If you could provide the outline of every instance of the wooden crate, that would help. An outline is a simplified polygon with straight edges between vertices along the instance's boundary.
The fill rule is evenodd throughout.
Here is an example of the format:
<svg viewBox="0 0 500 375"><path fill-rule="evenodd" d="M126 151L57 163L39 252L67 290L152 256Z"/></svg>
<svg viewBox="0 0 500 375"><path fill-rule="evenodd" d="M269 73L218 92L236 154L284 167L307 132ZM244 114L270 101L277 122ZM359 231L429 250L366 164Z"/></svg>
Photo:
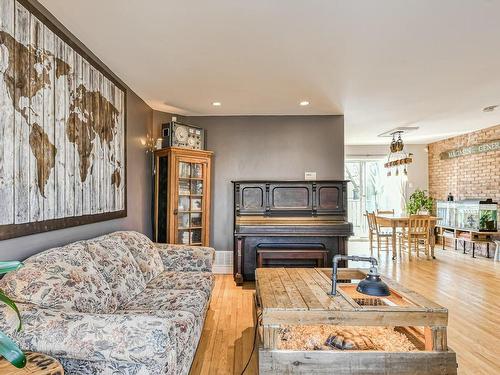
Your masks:
<svg viewBox="0 0 500 375"><path fill-rule="evenodd" d="M391 288L391 296L384 299L384 303L361 305L355 302L368 297L357 292L350 280L363 279L368 271L359 269L340 269L338 278L345 281L338 284L338 293L335 297L328 295L331 288L331 270L307 268L265 268L256 270L256 314L259 318L259 364L260 374L299 374L303 373L368 374L457 374L456 354L448 348L446 337L448 314L447 310L424 297L386 278L382 278ZM321 324L349 326L391 326L407 336L419 350L410 352L361 351L353 350L337 351L279 350L280 339L279 330L283 326L304 325L323 325Z"/></svg>

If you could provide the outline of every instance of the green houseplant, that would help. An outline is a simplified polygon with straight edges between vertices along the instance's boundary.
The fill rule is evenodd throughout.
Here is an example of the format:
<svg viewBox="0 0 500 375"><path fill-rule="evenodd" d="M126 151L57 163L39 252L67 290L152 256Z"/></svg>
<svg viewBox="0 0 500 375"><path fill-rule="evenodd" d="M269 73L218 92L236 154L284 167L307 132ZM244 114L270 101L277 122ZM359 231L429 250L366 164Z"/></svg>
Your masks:
<svg viewBox="0 0 500 375"><path fill-rule="evenodd" d="M18 368L23 368L26 364L26 358L24 354L20 349L15 342L2 332L0 330L0 356L2 356L13 365ZM17 329L19 332L22 328L21 317L19 311L15 303L0 290L0 301L4 303L15 311L19 321ZM19 269L23 264L17 261L5 261L0 263L0 274L4 274Z"/></svg>
<svg viewBox="0 0 500 375"><path fill-rule="evenodd" d="M495 220L491 211L481 211L480 220L480 229L485 230L495 230Z"/></svg>
<svg viewBox="0 0 500 375"><path fill-rule="evenodd" d="M433 199L426 194L426 190L417 189L411 195L406 205L406 209L408 214L417 214L422 211L426 211L430 213L433 207Z"/></svg>

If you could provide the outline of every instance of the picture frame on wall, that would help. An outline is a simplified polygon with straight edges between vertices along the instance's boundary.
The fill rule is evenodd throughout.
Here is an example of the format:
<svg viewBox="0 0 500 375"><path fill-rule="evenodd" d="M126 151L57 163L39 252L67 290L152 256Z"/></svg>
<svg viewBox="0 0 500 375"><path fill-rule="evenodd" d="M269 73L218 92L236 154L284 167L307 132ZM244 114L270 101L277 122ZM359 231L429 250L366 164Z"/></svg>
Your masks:
<svg viewBox="0 0 500 375"><path fill-rule="evenodd" d="M126 151L126 88L99 63L90 56L27 0L1 0L0 5L0 194L0 240L127 216Z"/></svg>

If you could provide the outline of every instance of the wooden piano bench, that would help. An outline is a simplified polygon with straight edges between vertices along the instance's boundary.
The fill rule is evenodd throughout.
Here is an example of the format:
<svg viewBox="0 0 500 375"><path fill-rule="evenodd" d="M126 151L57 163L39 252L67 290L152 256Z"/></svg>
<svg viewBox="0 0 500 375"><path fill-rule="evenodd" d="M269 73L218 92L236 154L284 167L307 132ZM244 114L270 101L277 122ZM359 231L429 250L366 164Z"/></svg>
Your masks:
<svg viewBox="0 0 500 375"><path fill-rule="evenodd" d="M274 249L258 248L257 251L257 267L262 269L265 265L265 261L269 259L287 259L285 260L298 259L303 260L310 259L314 259L317 263L316 267L326 267L328 251L327 250L309 249Z"/></svg>

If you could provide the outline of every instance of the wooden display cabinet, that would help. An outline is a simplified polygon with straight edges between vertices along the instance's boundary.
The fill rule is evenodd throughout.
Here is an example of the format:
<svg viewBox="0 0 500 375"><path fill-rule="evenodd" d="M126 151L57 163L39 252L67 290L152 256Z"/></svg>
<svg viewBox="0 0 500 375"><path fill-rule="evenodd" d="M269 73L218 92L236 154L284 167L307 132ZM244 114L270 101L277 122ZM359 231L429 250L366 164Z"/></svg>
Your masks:
<svg viewBox="0 0 500 375"><path fill-rule="evenodd" d="M155 151L154 155L155 167L154 200L154 238L156 242L177 244L209 246L210 195L211 161L213 153L209 151L184 149L182 148L170 147Z"/></svg>

